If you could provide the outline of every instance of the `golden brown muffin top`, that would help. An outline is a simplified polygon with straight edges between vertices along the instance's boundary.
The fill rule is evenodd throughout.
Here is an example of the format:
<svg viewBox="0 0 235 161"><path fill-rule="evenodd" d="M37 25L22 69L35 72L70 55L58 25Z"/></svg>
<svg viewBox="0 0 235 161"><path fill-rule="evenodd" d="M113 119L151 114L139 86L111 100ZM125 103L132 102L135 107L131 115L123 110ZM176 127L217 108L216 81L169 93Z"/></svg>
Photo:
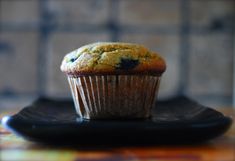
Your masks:
<svg viewBox="0 0 235 161"><path fill-rule="evenodd" d="M150 51L141 45L128 43L112 42L99 42L83 46L67 54L64 58L61 65L61 70L69 75L73 76L88 75L96 75L108 74L112 75L119 74L140 74L161 75L165 71L166 65L164 60L159 54Z"/></svg>

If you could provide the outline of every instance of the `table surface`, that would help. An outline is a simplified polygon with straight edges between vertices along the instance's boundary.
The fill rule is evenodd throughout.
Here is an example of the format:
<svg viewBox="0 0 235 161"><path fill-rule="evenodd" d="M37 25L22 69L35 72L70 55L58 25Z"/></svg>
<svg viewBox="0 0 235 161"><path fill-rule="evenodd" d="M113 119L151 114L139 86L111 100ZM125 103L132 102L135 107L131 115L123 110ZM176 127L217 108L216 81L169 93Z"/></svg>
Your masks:
<svg viewBox="0 0 235 161"><path fill-rule="evenodd" d="M156 145L140 147L136 146L120 147L83 147L79 145L75 147L61 147L50 145L43 145L27 141L13 134L6 130L0 125L0 160L3 161L69 161L78 161L82 160L89 161L98 161L103 160L107 161L126 160L131 160L139 161L143 160L172 161L172 160L177 161L235 161L235 124L233 124L231 128L224 135L217 138L206 143L195 145ZM220 108L216 110L223 112L226 116L227 115L231 116L234 120L235 116L235 111L231 108ZM10 115L14 113L14 111L9 111L0 114L0 118L5 115Z"/></svg>

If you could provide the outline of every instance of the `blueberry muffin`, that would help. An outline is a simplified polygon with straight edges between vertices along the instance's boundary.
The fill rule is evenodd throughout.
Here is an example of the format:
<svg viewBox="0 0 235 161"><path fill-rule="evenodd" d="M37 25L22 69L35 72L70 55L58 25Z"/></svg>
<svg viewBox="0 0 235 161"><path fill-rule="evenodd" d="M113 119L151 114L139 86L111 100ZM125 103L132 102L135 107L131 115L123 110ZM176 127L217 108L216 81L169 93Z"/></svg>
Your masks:
<svg viewBox="0 0 235 161"><path fill-rule="evenodd" d="M72 52L67 54L64 58L61 65L61 70L67 75L76 109L77 112L80 117L88 119L116 119L121 118L125 119L136 118L146 118L150 116L152 107L156 98L161 75L165 71L166 67L165 61L159 54L150 51L141 45L128 43L101 42L99 43L95 43L83 46Z"/></svg>

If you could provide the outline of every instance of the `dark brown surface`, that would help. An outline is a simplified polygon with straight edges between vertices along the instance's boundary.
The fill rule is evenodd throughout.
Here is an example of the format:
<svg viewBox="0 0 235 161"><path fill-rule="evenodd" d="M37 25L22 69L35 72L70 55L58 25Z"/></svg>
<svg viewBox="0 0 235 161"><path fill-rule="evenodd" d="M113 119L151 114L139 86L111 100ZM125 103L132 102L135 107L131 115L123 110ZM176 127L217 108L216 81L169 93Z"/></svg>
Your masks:
<svg viewBox="0 0 235 161"><path fill-rule="evenodd" d="M108 146L119 145L117 146L138 145L171 144L184 144L199 143L210 140L223 134L231 125L231 119L213 109L205 107L185 97L178 97L166 101L158 102L157 107L154 109L152 118L147 119L117 120L83 120L77 117L72 101L59 101L42 98L38 100L31 105L25 108L16 115L4 118L3 125L15 133L28 139L40 142L52 144L81 144L102 145L107 144Z"/></svg>

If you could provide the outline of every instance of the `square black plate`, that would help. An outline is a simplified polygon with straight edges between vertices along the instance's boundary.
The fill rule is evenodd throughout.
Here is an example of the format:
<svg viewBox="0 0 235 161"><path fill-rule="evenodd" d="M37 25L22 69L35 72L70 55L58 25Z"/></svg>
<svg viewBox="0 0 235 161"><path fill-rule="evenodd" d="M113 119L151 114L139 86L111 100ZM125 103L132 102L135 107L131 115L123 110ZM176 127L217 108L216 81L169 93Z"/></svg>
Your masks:
<svg viewBox="0 0 235 161"><path fill-rule="evenodd" d="M221 135L228 130L232 123L232 119L215 110L199 104L183 96L178 97L163 101L159 101L153 111L152 117L144 120L83 120L77 117L72 100L56 100L45 98L40 98L32 104L13 116L7 116L2 119L2 123L4 127L10 130L14 133L28 139L39 142L58 144L62 143L91 144L132 144L154 144L159 143L163 144L188 143L198 143L207 141Z"/></svg>

